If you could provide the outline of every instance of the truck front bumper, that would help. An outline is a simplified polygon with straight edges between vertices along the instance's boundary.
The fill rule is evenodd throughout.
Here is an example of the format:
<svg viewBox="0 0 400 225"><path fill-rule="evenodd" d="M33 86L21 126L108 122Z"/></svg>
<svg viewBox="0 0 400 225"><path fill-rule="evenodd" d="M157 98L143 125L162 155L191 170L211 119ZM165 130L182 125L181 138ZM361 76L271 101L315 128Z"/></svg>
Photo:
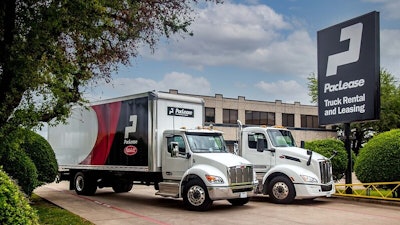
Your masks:
<svg viewBox="0 0 400 225"><path fill-rule="evenodd" d="M208 186L207 188L210 199L215 200L233 199L240 198L247 198L253 196L254 194L255 185L245 185L241 186L236 186L232 187L226 186Z"/></svg>
<svg viewBox="0 0 400 225"><path fill-rule="evenodd" d="M296 199L303 199L321 197L329 197L333 194L335 193L335 188L334 183L330 184L321 185L303 184L295 184L296 194Z"/></svg>

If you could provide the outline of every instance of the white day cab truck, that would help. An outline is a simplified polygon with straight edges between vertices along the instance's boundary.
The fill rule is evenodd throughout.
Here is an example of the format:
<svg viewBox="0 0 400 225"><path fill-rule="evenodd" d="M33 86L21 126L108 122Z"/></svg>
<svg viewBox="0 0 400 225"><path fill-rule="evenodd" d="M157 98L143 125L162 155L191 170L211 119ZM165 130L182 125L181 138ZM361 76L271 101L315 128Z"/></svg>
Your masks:
<svg viewBox="0 0 400 225"><path fill-rule="evenodd" d="M252 195L257 184L252 164L248 160L228 152L222 132L208 129L195 128L203 124L204 112L204 103L202 99L157 92L148 92L140 94L108 100L92 104L88 107L75 107L66 124L61 124L48 129L48 140L55 152L60 171L60 180L69 180L69 190L75 190L78 195L94 195L97 188L110 187L117 193L129 192L134 184L153 185L157 191L156 194L165 197L182 198L186 208L199 211L207 210L214 200L227 200L233 205L243 205L247 203Z"/></svg>
<svg viewBox="0 0 400 225"><path fill-rule="evenodd" d="M311 199L324 196L329 197L335 192L334 182L332 175L332 165L330 160L335 154L329 159L315 152L301 148L296 147L295 141L290 131L282 127L243 127L240 121L238 121L239 128L238 133L238 143L235 143L235 153L249 160L254 166L258 182L258 185L255 192L259 194L269 195L272 202L279 203L291 203L295 199Z"/></svg>

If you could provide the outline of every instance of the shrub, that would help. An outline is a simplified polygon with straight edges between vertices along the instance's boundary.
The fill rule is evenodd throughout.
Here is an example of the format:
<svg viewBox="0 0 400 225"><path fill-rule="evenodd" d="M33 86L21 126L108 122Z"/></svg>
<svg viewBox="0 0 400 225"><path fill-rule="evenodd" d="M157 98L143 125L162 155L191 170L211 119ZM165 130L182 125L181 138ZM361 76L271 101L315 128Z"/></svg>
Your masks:
<svg viewBox="0 0 400 225"><path fill-rule="evenodd" d="M0 167L0 224L19 224L34 225L39 224L38 217L36 213L30 206L27 199L23 195L18 188L18 187L7 175Z"/></svg>
<svg viewBox="0 0 400 225"><path fill-rule="evenodd" d="M334 153L332 152L337 151L337 155L331 160L332 162L332 167L333 179L335 180L339 180L343 177L345 172L347 168L347 161L348 163L347 156L347 152L346 150L343 142L339 140L331 139L323 139L325 140L320 140L310 141L305 143L305 148L316 152L327 157L329 157ZM355 156L355 155L353 152L352 157L356 157Z"/></svg>
<svg viewBox="0 0 400 225"><path fill-rule="evenodd" d="M22 147L27 154L35 165L38 172L38 179L40 183L49 183L54 181L57 175L58 171L58 165L56 159L55 154L52 148L45 138L34 132L29 130L25 130L25 136L24 143Z"/></svg>
<svg viewBox="0 0 400 225"><path fill-rule="evenodd" d="M9 174L18 184L25 193L30 196L32 192L38 185L38 178L36 166L23 150L20 147L23 142L22 134L21 130L15 130L14 132L6 136L4 136L2 142L0 142L0 165L3 165L3 170Z"/></svg>
<svg viewBox="0 0 400 225"><path fill-rule="evenodd" d="M7 173L10 174L13 179L15 179L18 184L26 195L30 196L35 188L38 186L37 171L35 166L31 159L25 154L25 152L20 149L11 149L10 151L6 151L6 155L1 158L0 163L4 168Z"/></svg>
<svg viewBox="0 0 400 225"><path fill-rule="evenodd" d="M357 177L360 181L364 183L375 182L383 182L400 181L400 129L395 129L390 131L379 134L375 136L362 148L356 161L354 169Z"/></svg>

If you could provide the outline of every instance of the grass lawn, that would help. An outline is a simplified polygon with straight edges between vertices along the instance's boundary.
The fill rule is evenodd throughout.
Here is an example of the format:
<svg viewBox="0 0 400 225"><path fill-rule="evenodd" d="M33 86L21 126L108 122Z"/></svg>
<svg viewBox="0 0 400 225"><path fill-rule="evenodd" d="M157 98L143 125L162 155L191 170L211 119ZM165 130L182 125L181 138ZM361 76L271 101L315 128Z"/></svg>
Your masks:
<svg viewBox="0 0 400 225"><path fill-rule="evenodd" d="M41 225L92 225L94 224L74 214L55 205L43 199L37 195L33 194L31 198L31 206L36 210L39 217L39 221Z"/></svg>

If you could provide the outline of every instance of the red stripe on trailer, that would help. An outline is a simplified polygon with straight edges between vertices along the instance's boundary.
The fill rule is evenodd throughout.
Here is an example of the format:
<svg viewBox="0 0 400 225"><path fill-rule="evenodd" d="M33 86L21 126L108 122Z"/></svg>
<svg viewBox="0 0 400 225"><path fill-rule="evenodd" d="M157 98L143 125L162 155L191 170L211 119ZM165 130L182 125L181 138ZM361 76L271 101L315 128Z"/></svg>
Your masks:
<svg viewBox="0 0 400 225"><path fill-rule="evenodd" d="M92 165L104 165L108 156L115 136L120 115L121 106L121 102L114 102L103 105L99 105L91 106L96 113L98 122L98 130L97 139L95 144L90 154L79 164Z"/></svg>

